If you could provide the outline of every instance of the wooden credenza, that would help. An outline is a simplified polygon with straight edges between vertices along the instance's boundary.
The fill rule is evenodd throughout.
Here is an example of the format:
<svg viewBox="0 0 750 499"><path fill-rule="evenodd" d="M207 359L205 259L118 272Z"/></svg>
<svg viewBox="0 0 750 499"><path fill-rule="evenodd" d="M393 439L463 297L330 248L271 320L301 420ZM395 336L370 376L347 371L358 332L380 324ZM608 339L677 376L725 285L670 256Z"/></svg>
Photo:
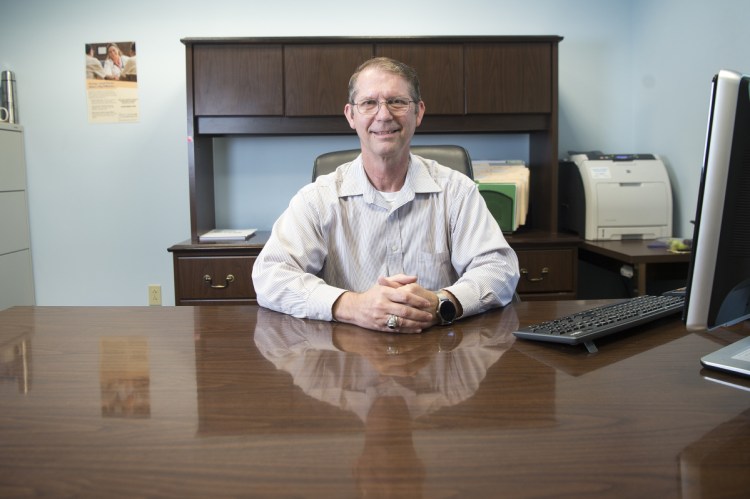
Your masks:
<svg viewBox="0 0 750 499"><path fill-rule="evenodd" d="M421 77L423 98L430 109L417 133L502 133L525 134L529 137L530 207L526 226L508 239L519 255L524 272L519 290L523 299L560 299L575 298L578 238L557 233L558 128L558 36L473 36L465 37L311 37L267 38L183 38L186 49L190 212L191 229L190 240L169 248L174 257L176 303L238 303L231 291L236 280L220 291L213 287L206 298L195 292L208 283L187 261L188 255L200 255L202 265L223 261L229 250L234 257L245 256L253 260L262 247L262 238L229 246L199 243L199 236L215 227L213 139L222 136L281 136L353 134L341 114L351 73L363 61L374 56L390 56L414 66ZM248 293L239 302L255 299L251 283L243 287Z"/></svg>

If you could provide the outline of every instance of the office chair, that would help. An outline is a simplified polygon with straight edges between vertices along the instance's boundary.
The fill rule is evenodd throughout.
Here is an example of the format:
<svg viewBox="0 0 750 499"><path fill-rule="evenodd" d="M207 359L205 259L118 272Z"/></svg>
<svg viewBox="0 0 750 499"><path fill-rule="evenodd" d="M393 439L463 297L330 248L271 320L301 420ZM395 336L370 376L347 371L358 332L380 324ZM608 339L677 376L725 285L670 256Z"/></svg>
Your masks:
<svg viewBox="0 0 750 499"><path fill-rule="evenodd" d="M424 158L434 160L443 165L454 169L466 175L473 180L473 173L471 160L467 150L460 146L452 145L430 145L426 146L411 146L411 152ZM312 180L314 181L318 176L333 172L339 166L355 159L362 152L358 149L351 149L326 153L322 154L316 158L313 169Z"/></svg>

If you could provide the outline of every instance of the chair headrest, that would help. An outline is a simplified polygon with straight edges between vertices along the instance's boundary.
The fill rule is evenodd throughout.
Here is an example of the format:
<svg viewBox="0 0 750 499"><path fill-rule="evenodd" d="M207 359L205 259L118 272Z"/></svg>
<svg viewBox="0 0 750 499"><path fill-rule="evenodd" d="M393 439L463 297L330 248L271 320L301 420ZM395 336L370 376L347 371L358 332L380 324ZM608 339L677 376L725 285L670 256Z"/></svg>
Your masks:
<svg viewBox="0 0 750 499"><path fill-rule="evenodd" d="M452 168L464 174L473 180L473 171L470 157L467 150L461 146L451 145L414 145L410 149L413 154L436 161L444 166ZM313 169L312 180L314 181L318 176L333 172L339 166L343 164L354 160L361 152L358 148L347 150L335 151L322 154L316 158Z"/></svg>

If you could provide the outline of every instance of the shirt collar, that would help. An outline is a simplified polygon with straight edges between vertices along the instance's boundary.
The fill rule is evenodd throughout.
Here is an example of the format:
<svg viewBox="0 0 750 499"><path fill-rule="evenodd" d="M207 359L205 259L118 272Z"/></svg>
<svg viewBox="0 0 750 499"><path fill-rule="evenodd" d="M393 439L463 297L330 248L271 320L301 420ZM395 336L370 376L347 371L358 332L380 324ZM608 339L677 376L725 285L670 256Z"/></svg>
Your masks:
<svg viewBox="0 0 750 499"><path fill-rule="evenodd" d="M405 182L398 200L398 204L413 199L415 194L439 192L442 190L430 173L425 159L410 153L410 162ZM369 181L363 167L361 154L351 162L344 174L338 197L362 195L366 202L379 204L375 200L380 198L376 190Z"/></svg>

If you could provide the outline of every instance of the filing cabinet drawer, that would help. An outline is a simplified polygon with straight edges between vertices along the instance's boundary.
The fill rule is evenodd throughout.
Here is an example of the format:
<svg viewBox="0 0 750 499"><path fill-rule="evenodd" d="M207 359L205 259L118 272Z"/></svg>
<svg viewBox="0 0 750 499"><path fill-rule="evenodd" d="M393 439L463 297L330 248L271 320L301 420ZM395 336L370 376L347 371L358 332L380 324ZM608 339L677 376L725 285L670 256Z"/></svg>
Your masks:
<svg viewBox="0 0 750 499"><path fill-rule="evenodd" d="M0 255L0 284L4 284L0 288L0 310L19 305L35 305L35 297L31 253L29 249L23 250L4 255Z"/></svg>
<svg viewBox="0 0 750 499"><path fill-rule="evenodd" d="M177 295L181 304L203 304L201 303L190 303L196 301L225 301L255 303L256 296L251 277L252 269L256 256L181 256L176 259L176 275L179 276L177 286Z"/></svg>
<svg viewBox="0 0 750 499"><path fill-rule="evenodd" d="M0 235L0 255L30 248L29 225L28 227L26 193L23 191L15 191L11 192L0 192Z"/></svg>
<svg viewBox="0 0 750 499"><path fill-rule="evenodd" d="M563 249L528 250L517 250L521 275L517 290L522 299L539 298L549 299L553 296L557 298L575 298L577 269L577 248L565 248Z"/></svg>

